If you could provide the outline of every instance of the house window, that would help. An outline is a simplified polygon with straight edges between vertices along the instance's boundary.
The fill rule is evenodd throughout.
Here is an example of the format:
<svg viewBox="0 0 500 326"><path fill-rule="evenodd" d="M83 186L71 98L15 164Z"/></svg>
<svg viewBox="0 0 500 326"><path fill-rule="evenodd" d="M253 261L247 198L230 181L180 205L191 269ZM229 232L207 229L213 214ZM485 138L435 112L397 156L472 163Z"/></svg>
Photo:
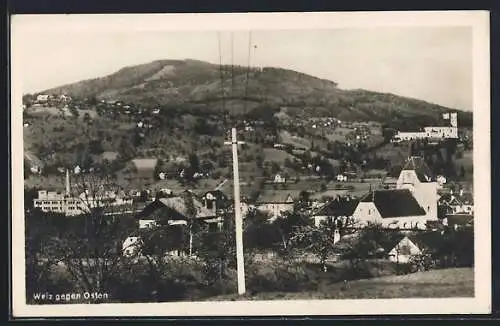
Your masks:
<svg viewBox="0 0 500 326"><path fill-rule="evenodd" d="M207 200L206 203L207 210L208 209L213 209L213 203L215 203L211 200Z"/></svg>

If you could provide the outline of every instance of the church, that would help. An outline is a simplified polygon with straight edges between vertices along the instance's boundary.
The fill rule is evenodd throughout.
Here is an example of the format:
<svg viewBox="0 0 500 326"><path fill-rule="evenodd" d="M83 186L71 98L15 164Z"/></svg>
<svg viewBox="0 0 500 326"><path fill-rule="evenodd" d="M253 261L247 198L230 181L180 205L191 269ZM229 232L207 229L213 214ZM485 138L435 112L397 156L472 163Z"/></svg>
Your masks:
<svg viewBox="0 0 500 326"><path fill-rule="evenodd" d="M388 228L411 229L425 229L428 221L437 221L437 206L438 196L437 191L438 185L430 169L425 162L422 157L412 156L407 159L397 180L395 189L380 189L371 191L363 197L361 199L353 213L354 220L358 221L361 225L365 225L369 222L379 223L384 227Z"/></svg>

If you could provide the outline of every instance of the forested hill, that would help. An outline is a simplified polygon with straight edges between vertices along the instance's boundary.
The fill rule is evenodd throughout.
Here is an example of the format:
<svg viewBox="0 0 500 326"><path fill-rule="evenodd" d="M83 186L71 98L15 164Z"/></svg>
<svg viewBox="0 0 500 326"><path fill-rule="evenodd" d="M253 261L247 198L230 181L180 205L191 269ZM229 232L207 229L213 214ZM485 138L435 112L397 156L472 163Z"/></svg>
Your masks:
<svg viewBox="0 0 500 326"><path fill-rule="evenodd" d="M115 100L147 106L189 106L201 109L220 110L229 108L236 114L253 107L264 106L276 109L286 107L288 115L302 115L307 117L326 116L334 116L343 120L371 120L385 123L389 121L398 120L415 119L426 124L440 119L440 114L453 109L418 100L393 95L362 90L342 90L337 87L337 83L298 72L279 68L255 68L222 66L195 60L159 60L148 63L124 68L108 76L83 81L43 91L44 94L65 94L78 98L94 98L98 100ZM473 114L469 112L460 112L459 120L471 124Z"/></svg>

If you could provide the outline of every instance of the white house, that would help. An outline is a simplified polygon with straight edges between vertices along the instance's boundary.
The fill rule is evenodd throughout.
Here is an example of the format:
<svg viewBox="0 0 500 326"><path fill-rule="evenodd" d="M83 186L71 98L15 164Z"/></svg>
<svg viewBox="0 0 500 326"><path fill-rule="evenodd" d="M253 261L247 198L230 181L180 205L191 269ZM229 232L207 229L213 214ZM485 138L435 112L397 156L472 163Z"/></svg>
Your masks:
<svg viewBox="0 0 500 326"><path fill-rule="evenodd" d="M49 95L45 94L41 94L37 95L36 101L39 102L47 102L49 98Z"/></svg>
<svg viewBox="0 0 500 326"><path fill-rule="evenodd" d="M141 240L138 236L128 236L124 241L122 245L122 249L123 255L127 257L131 257L137 254L138 254Z"/></svg>
<svg viewBox="0 0 500 326"><path fill-rule="evenodd" d="M280 174L276 174L273 182L276 183L286 183L286 181L285 177L281 176Z"/></svg>
<svg viewBox="0 0 500 326"><path fill-rule="evenodd" d="M285 212L293 210L294 200L290 193L278 192L274 193L264 193L259 196L255 205L257 209L263 212L270 214L272 220L274 220Z"/></svg>
<svg viewBox="0 0 500 326"><path fill-rule="evenodd" d="M389 252L389 260L393 262L400 263L408 263L413 256L421 254L422 252L418 245L407 236L403 237Z"/></svg>
<svg viewBox="0 0 500 326"><path fill-rule="evenodd" d="M153 227L157 225L157 224L156 220L145 219L141 219L140 221L139 219L139 228L141 229Z"/></svg>
<svg viewBox="0 0 500 326"><path fill-rule="evenodd" d="M340 182L344 182L348 180L347 176L340 174L336 176L336 180Z"/></svg>

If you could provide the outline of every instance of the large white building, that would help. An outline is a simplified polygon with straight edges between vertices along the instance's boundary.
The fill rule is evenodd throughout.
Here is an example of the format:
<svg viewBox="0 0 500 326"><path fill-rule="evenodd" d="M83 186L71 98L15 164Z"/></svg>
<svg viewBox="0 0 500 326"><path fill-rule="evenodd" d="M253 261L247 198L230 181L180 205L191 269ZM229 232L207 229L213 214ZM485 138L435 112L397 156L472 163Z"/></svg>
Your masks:
<svg viewBox="0 0 500 326"><path fill-rule="evenodd" d="M379 223L388 228L415 229L425 229L427 221L437 221L437 203L438 199L437 188L438 186L429 168L421 157L410 157L406 162L397 180L395 189L374 190L370 192L361 199L353 214L353 218L362 224L373 222Z"/></svg>
<svg viewBox="0 0 500 326"><path fill-rule="evenodd" d="M38 197L33 200L33 206L40 209L44 212L49 212L65 214L67 216L75 216L87 213L93 208L118 206L129 205L133 203L133 199L127 196L121 195L111 191L104 191L99 194L89 194L89 191L83 192L77 196L72 195L70 191L69 176L69 172L67 169L66 176L66 192L42 190L38 191Z"/></svg>
<svg viewBox="0 0 500 326"><path fill-rule="evenodd" d="M398 131L396 135L393 138L393 142L397 142L404 141L420 139L451 139L449 138L458 139L458 128L457 113L456 112L452 113L443 113L443 119L449 121L449 126L429 126L420 131L404 132Z"/></svg>

